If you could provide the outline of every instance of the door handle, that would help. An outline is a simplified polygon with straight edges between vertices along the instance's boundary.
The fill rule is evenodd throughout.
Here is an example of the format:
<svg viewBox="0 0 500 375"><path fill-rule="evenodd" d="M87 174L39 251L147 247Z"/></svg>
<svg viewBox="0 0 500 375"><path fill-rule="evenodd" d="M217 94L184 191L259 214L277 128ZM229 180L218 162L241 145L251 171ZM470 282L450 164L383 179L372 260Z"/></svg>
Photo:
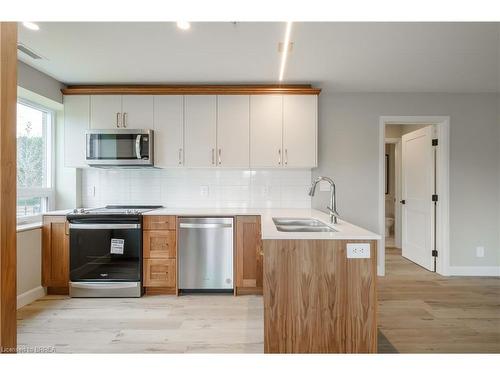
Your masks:
<svg viewBox="0 0 500 375"><path fill-rule="evenodd" d="M127 126L126 124L127 114L125 111L123 114L123 128L126 128Z"/></svg>
<svg viewBox="0 0 500 375"><path fill-rule="evenodd" d="M182 148L179 148L178 155L178 164L181 165L182 163Z"/></svg>
<svg viewBox="0 0 500 375"><path fill-rule="evenodd" d="M278 158L278 165L281 165L281 149L279 149L278 152L279 157Z"/></svg>
<svg viewBox="0 0 500 375"><path fill-rule="evenodd" d="M216 149L212 148L212 155L211 153L212 157L212 165L216 164L215 163L215 150Z"/></svg>
<svg viewBox="0 0 500 375"><path fill-rule="evenodd" d="M221 159L221 148L219 148L218 151L218 163L220 166L222 162Z"/></svg>
<svg viewBox="0 0 500 375"><path fill-rule="evenodd" d="M400 201L401 204L405 204L406 202L404 199Z"/></svg>
<svg viewBox="0 0 500 375"><path fill-rule="evenodd" d="M118 111L116 114L116 127L119 128L120 126L120 114Z"/></svg>
<svg viewBox="0 0 500 375"><path fill-rule="evenodd" d="M142 159L141 150L141 139L142 135L140 134L138 134L136 138L135 146L136 158L138 159Z"/></svg>
<svg viewBox="0 0 500 375"><path fill-rule="evenodd" d="M287 149L285 149L284 162L285 165L287 165L288 161L288 156Z"/></svg>

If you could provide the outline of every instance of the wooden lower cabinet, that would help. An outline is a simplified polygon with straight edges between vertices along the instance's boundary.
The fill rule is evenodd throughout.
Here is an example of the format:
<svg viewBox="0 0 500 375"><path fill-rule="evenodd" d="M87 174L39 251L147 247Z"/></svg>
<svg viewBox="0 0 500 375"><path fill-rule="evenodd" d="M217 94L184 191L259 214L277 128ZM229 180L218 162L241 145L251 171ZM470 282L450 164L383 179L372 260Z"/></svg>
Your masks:
<svg viewBox="0 0 500 375"><path fill-rule="evenodd" d="M65 216L44 216L42 230L42 286L47 287L48 294L68 294L69 290L69 231L67 222Z"/></svg>
<svg viewBox="0 0 500 375"><path fill-rule="evenodd" d="M236 263L235 261L236 272L235 295L249 294L262 294L263 282L263 261L261 231L261 223L260 216L237 216L235 230L236 256Z"/></svg>
<svg viewBox="0 0 500 375"><path fill-rule="evenodd" d="M145 216L143 222L144 226L143 235L143 285L146 290L146 294L177 294L177 247L176 216L159 216Z"/></svg>

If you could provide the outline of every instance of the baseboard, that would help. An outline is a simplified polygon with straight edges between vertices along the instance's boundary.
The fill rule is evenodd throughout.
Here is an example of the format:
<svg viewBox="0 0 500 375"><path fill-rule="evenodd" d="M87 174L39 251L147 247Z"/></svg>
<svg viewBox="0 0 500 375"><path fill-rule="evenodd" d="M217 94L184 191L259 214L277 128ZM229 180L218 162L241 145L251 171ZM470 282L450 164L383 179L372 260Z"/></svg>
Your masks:
<svg viewBox="0 0 500 375"><path fill-rule="evenodd" d="M451 276L493 276L500 277L500 267L496 266L473 267L453 266L449 266L448 269L448 275Z"/></svg>
<svg viewBox="0 0 500 375"><path fill-rule="evenodd" d="M44 297L46 294L45 290L42 286L38 286L18 296L17 297L17 309L19 309L24 306L29 304L40 298Z"/></svg>

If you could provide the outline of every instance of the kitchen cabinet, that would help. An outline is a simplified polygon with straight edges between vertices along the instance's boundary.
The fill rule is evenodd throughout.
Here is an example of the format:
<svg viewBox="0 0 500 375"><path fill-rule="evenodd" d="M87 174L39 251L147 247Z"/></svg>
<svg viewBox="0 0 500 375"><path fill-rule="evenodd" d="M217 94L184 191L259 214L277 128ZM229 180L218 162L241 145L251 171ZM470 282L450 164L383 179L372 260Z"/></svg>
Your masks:
<svg viewBox="0 0 500 375"><path fill-rule="evenodd" d="M249 150L250 146L249 137L249 95L227 95L217 97L217 165L221 167L244 168L249 168Z"/></svg>
<svg viewBox="0 0 500 375"><path fill-rule="evenodd" d="M85 158L86 150L86 132L90 127L90 95L72 95L64 97L64 166L69 167L83 168L87 166Z"/></svg>
<svg viewBox="0 0 500 375"><path fill-rule="evenodd" d="M122 95L122 127L130 129L154 129L154 97L151 95Z"/></svg>
<svg viewBox="0 0 500 375"><path fill-rule="evenodd" d="M48 287L48 294L68 294L69 290L69 230L67 221L65 216L44 216L42 230L42 286Z"/></svg>
<svg viewBox="0 0 500 375"><path fill-rule="evenodd" d="M313 95L287 95L283 97L283 166L294 168L309 168L317 166L317 96Z"/></svg>
<svg viewBox="0 0 500 375"><path fill-rule="evenodd" d="M273 168L277 167L294 168L311 168L317 166L317 95L253 95L250 99L250 166L260 168Z"/></svg>
<svg viewBox="0 0 500 375"><path fill-rule="evenodd" d="M121 117L122 107L122 95L91 95L90 110L91 115L90 120L91 129L109 129L122 127L122 121Z"/></svg>
<svg viewBox="0 0 500 375"><path fill-rule="evenodd" d="M184 110L185 116L185 165L188 167L216 167L216 123L217 119L216 112L216 96L212 95L193 95L191 96L185 96L185 106Z"/></svg>
<svg viewBox="0 0 500 375"><path fill-rule="evenodd" d="M261 227L260 216L236 216L236 228L235 233L236 241L236 295L247 294L262 294L263 280L263 259L261 233Z"/></svg>
<svg viewBox="0 0 500 375"><path fill-rule="evenodd" d="M146 215L143 219L143 284L146 289L146 294L177 294L177 243L176 216L150 215Z"/></svg>
<svg viewBox="0 0 500 375"><path fill-rule="evenodd" d="M268 168L280 167L282 162L282 129L283 101L281 95L252 95L250 98L250 161L251 167Z"/></svg>
<svg viewBox="0 0 500 375"><path fill-rule="evenodd" d="M154 96L154 158L155 166L162 168L175 167L182 167L184 164L184 97L179 95L174 96Z"/></svg>
<svg viewBox="0 0 500 375"><path fill-rule="evenodd" d="M92 129L111 129L118 128L141 129L148 129L153 128L153 95L91 95L91 119L90 123Z"/></svg>

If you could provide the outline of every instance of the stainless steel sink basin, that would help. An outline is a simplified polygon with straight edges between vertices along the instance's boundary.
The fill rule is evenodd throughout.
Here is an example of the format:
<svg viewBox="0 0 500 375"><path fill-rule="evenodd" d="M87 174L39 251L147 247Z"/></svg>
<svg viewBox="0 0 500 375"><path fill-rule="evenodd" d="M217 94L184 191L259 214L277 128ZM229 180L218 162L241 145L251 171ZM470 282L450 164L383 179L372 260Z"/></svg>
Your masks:
<svg viewBox="0 0 500 375"><path fill-rule="evenodd" d="M307 218L273 218L273 222L274 222L278 231L285 232L335 232L337 231L319 220Z"/></svg>
<svg viewBox="0 0 500 375"><path fill-rule="evenodd" d="M326 224L320 221L315 219L305 218L273 218L273 221L277 227L278 225L283 226L305 226L312 227L321 226L326 226Z"/></svg>

